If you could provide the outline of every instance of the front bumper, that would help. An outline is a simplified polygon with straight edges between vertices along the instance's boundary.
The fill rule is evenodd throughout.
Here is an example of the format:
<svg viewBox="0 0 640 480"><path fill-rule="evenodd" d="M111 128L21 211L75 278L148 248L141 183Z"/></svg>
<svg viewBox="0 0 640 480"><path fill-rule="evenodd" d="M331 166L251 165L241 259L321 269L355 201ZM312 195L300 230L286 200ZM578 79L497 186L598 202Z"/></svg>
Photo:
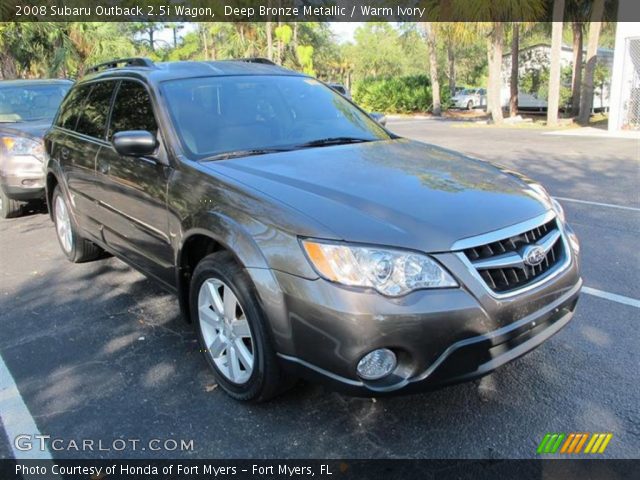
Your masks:
<svg viewBox="0 0 640 480"><path fill-rule="evenodd" d="M43 165L37 158L30 156L19 156L7 155L3 153L0 168L0 184L3 190L8 197L15 200L24 201L40 199L44 198L45 183Z"/></svg>
<svg viewBox="0 0 640 480"><path fill-rule="evenodd" d="M397 299L386 298L376 293L345 288L320 279L311 280L276 272L276 277L284 295L290 331L286 337L277 337L279 356L285 368L298 376L327 383L334 389L354 395L367 396L421 391L482 376L535 348L565 326L572 318L582 284L576 259L572 256L571 263L559 274L526 293L505 299L492 298L469 278L473 288L462 288L418 291ZM356 375L356 366L361 357L377 348L391 348L398 358L398 366L394 372L381 380L364 381ZM438 259L459 277L465 268L454 254L444 254Z"/></svg>

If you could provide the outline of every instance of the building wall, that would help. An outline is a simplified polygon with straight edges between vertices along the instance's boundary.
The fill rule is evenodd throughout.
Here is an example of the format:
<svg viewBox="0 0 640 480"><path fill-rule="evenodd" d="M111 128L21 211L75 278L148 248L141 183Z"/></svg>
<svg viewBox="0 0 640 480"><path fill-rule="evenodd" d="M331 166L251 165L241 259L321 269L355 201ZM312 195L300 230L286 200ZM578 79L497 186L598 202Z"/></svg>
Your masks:
<svg viewBox="0 0 640 480"><path fill-rule="evenodd" d="M520 50L518 62L519 78L521 83L524 76L533 71L540 71L550 68L551 45L540 44ZM511 64L511 55L508 53L503 55L502 64L502 74L503 86L501 94L503 105L508 104L510 86ZM593 108L598 109L609 107L610 99L610 79L602 85L596 85L594 89ZM614 50L599 47L597 54L597 62L611 72L613 67ZM547 104L546 99L539 99L524 92L520 89L520 96L524 102L524 106L546 108ZM572 47L563 45L560 58L561 68L572 67L573 63L573 52ZM583 51L583 59L586 52L586 47ZM571 84L564 85L570 88Z"/></svg>
<svg viewBox="0 0 640 480"><path fill-rule="evenodd" d="M610 112L608 126L610 131L627 130L640 130L640 22L617 22L610 103ZM631 2L620 2L619 11L619 18L625 18L625 8L631 8Z"/></svg>

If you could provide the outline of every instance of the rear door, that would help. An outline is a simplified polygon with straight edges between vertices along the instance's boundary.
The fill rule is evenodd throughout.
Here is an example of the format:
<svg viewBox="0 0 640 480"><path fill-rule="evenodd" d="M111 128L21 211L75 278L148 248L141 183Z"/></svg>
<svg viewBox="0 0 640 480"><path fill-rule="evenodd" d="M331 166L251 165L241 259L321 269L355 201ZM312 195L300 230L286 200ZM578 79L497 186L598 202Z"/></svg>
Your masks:
<svg viewBox="0 0 640 480"><path fill-rule="evenodd" d="M76 211L82 216L85 223L84 230L101 240L100 230L102 222L97 201L99 184L97 183L96 168L97 158L102 150L109 147L106 137L107 133L107 122L113 96L118 82L114 80L106 80L89 84L91 88L79 114L75 129L76 144L78 145L77 154L72 156L69 185L76 199Z"/></svg>
<svg viewBox="0 0 640 480"><path fill-rule="evenodd" d="M113 249L140 269L170 285L175 284L173 255L168 233L168 217L166 205L167 184L172 168L158 162L152 157L132 157L120 156L110 144L101 150L97 160L97 174L100 186L100 202L104 227L104 240ZM121 80L113 104L107 136L109 142L116 132L132 130L146 130L156 135L160 144L159 156L165 153L149 90L143 83L132 80Z"/></svg>
<svg viewBox="0 0 640 480"><path fill-rule="evenodd" d="M93 180L95 169L95 157L99 147L90 140L79 134L76 129L80 117L92 88L93 84L84 84L74 88L61 105L60 113L56 120L52 135L49 137L53 143L51 151L52 158L58 161L61 167L68 190L69 199L73 207L72 210L75 220L82 231L95 236L98 231L94 218Z"/></svg>

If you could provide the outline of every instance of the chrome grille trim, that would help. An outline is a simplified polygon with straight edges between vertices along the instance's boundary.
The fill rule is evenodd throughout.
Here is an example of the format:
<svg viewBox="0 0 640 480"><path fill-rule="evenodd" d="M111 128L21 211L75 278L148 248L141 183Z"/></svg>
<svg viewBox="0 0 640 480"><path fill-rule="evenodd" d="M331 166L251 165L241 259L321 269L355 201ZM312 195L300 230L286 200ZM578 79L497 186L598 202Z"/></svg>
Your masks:
<svg viewBox="0 0 640 480"><path fill-rule="evenodd" d="M470 272L494 298L504 298L524 293L553 278L567 268L571 261L571 252L563 226L552 210L533 219L499 230L458 241L453 246L454 254L463 262ZM540 265L532 266L525 265L521 254L517 253L518 245L535 244L544 249L545 257ZM513 289L508 287L514 285Z"/></svg>
<svg viewBox="0 0 640 480"><path fill-rule="evenodd" d="M470 261L477 270L485 269L506 268L525 268L522 257L514 251L515 252L508 252L484 259ZM551 251L561 236L560 231L556 229L551 231L535 243L542 247L546 256Z"/></svg>

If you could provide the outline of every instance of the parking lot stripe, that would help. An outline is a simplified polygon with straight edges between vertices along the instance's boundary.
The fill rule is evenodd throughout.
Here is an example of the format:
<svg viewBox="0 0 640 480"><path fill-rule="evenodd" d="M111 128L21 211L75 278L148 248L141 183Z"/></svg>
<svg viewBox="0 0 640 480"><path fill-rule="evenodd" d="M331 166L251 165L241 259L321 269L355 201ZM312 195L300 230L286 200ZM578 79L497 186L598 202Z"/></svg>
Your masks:
<svg viewBox="0 0 640 480"><path fill-rule="evenodd" d="M15 382L2 357L0 355L0 417L13 452L14 458L18 460L34 459L43 460L52 460L50 452L45 447L44 451L40 449L40 441L34 436L40 434L35 422L21 396ZM16 447L14 439L20 435L27 435L32 444L33 448L24 451Z"/></svg>
<svg viewBox="0 0 640 480"><path fill-rule="evenodd" d="M591 295L637 308L640 308L640 300L635 299L628 297L603 291L585 286L586 287L582 287L582 292Z"/></svg>
<svg viewBox="0 0 640 480"><path fill-rule="evenodd" d="M631 207L611 204L598 202L588 201L569 198L563 197L553 196L557 199L562 201L579 203L584 204L599 206L609 208L613 208L625 210L634 211L640 212L640 208Z"/></svg>

